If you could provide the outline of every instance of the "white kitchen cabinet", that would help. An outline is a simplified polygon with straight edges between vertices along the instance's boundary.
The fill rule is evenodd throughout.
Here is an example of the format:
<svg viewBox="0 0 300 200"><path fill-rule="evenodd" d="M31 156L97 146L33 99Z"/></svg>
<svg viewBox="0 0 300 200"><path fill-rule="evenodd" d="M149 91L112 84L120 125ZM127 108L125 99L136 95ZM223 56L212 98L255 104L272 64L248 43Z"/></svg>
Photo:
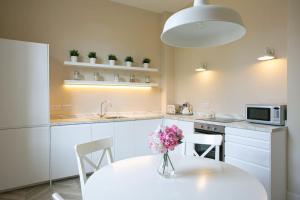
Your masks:
<svg viewBox="0 0 300 200"><path fill-rule="evenodd" d="M120 160L132 157L134 157L136 153L134 147L135 143L135 139L134 138L135 134L133 125L133 121L125 121L123 122L114 122L114 137L115 161Z"/></svg>
<svg viewBox="0 0 300 200"><path fill-rule="evenodd" d="M150 149L148 143L149 139L149 135L153 132L162 124L162 120L160 119L155 119L151 120L141 120L133 121L133 129L134 135L133 137L134 141L133 146L134 144L135 151L134 155L137 156L149 155L153 154Z"/></svg>
<svg viewBox="0 0 300 200"><path fill-rule="evenodd" d="M109 137L113 137L114 139L114 123L112 122L108 123L99 123L91 124L91 140L93 141ZM102 151L98 152L92 153L92 159L94 163L97 163L99 161L101 154L102 156ZM105 158L102 163L101 166L103 166L107 164L107 158ZM114 144L112 148L113 159L115 158L114 151Z"/></svg>
<svg viewBox="0 0 300 200"><path fill-rule="evenodd" d="M191 134L195 133L194 132L194 122L188 121L178 120L168 119L164 119L163 125L171 127L169 126L175 125L182 130L184 135ZM182 144L175 148L175 150L171 153L176 154L184 154L184 150L183 148L184 144L183 146ZM188 144L186 148L186 154L189 155L193 155L193 151L194 145L192 144Z"/></svg>
<svg viewBox="0 0 300 200"><path fill-rule="evenodd" d="M1 159L0 170L0 191L24 186L42 182L49 180L49 151L50 138L49 127L38 127L34 128L15 129L1 130L0 133L0 155Z"/></svg>
<svg viewBox="0 0 300 200"><path fill-rule="evenodd" d="M115 130L114 128L115 142L115 156L116 160L119 160L137 156L147 155L151 154L148 144L148 138L150 133L157 129L158 126L162 123L162 119L153 119L149 120L141 120L121 122L114 122Z"/></svg>
<svg viewBox="0 0 300 200"><path fill-rule="evenodd" d="M268 200L286 200L286 129L284 128L271 132L264 132L225 127L225 162L240 168L257 177L265 187L268 194Z"/></svg>
<svg viewBox="0 0 300 200"><path fill-rule="evenodd" d="M76 144L85 143L91 141L91 128L90 124L80 124L76 125L56 126L51 127L51 179L58 179L78 175L78 169L77 164L74 147Z"/></svg>
<svg viewBox="0 0 300 200"><path fill-rule="evenodd" d="M187 135L194 134L194 122L186 121L179 121L178 126L183 132L184 135ZM193 156L194 146L194 144L187 144L186 147L186 155ZM184 151L183 146L185 146L181 144L178 151L180 151L183 155L184 153Z"/></svg>
<svg viewBox="0 0 300 200"><path fill-rule="evenodd" d="M1 95L0 114L0 128L2 129L30 127L45 125L49 125L49 88L48 45L35 43L11 40L4 39L0 39L0 91Z"/></svg>

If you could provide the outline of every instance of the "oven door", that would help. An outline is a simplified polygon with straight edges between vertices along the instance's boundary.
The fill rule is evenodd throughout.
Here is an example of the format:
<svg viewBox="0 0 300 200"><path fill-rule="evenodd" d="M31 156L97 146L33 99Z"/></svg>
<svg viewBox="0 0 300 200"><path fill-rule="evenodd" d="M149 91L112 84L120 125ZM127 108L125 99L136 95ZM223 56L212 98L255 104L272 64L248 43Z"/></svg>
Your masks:
<svg viewBox="0 0 300 200"><path fill-rule="evenodd" d="M270 123L272 120L272 108L270 107L256 106L250 107L252 106L248 106L246 110L247 121L251 122L262 123Z"/></svg>
<svg viewBox="0 0 300 200"><path fill-rule="evenodd" d="M194 148L198 155L202 155L211 145L201 144L196 144L195 143ZM198 130L193 134L204 134L223 135L220 133L216 133L208 131L200 130L202 131ZM220 156L219 154L220 161L224 161L224 139L223 142L221 146L220 147ZM215 159L215 148L214 148L204 157L206 158Z"/></svg>

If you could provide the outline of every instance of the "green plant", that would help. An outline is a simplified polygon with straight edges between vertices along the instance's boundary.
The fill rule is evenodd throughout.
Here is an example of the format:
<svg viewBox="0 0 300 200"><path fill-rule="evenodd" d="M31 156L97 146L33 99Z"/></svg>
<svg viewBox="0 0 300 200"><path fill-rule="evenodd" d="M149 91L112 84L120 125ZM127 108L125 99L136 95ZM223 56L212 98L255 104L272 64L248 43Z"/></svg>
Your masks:
<svg viewBox="0 0 300 200"><path fill-rule="evenodd" d="M133 62L133 57L129 56L128 55L125 59L125 62Z"/></svg>
<svg viewBox="0 0 300 200"><path fill-rule="evenodd" d="M96 53L97 52L89 52L88 57L91 58L97 58Z"/></svg>
<svg viewBox="0 0 300 200"><path fill-rule="evenodd" d="M117 57L115 55L111 54L108 56L108 60L113 60L117 61Z"/></svg>
<svg viewBox="0 0 300 200"><path fill-rule="evenodd" d="M143 63L148 63L148 64L152 61L148 58L144 58L143 61Z"/></svg>
<svg viewBox="0 0 300 200"><path fill-rule="evenodd" d="M72 49L74 50L70 50L70 56L77 56L78 58L79 54L78 50Z"/></svg>

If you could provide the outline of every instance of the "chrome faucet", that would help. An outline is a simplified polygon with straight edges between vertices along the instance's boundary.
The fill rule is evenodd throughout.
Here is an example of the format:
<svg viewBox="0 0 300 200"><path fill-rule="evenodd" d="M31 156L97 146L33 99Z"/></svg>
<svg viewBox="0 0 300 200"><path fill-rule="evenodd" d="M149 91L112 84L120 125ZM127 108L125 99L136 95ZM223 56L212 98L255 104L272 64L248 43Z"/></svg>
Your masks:
<svg viewBox="0 0 300 200"><path fill-rule="evenodd" d="M101 118L105 116L105 112L103 110L105 104L107 106L105 107L110 106L111 108L112 105L109 101L105 100L101 102L100 105L100 115L99 115Z"/></svg>

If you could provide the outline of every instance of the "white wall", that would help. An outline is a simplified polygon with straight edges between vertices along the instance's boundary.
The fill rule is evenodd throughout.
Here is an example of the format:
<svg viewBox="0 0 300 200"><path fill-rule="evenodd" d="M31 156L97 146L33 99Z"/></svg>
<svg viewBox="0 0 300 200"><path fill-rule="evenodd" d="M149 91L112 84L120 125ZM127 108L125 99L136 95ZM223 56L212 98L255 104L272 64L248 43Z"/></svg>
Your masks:
<svg viewBox="0 0 300 200"><path fill-rule="evenodd" d="M151 66L160 67L161 63L161 44L160 40L161 22L161 17L159 14L111 2L107 0L27 0L25 1L13 0L1 1L0 12L0 37L21 40L48 43L50 44L50 56L51 80L50 85L52 114L67 113L92 113L99 112L99 102L105 99L112 101L113 106L110 111L161 111L161 93L160 89L145 90L121 89L101 89L97 88L85 89L67 89L63 87L63 80L72 78L74 68L64 66L63 62L68 59L68 54L69 50L74 48L79 50L81 54L81 59L87 61L87 55L89 51L96 51L100 62L107 62L107 55L113 53L117 55L122 63L125 56L133 56L139 65L144 57L150 57L152 61ZM93 69L87 70L83 70L75 69L80 71L87 79L93 79L93 72L98 70ZM104 70L99 70L106 79L113 79L112 71ZM124 78L129 79L129 72L117 72ZM144 79L144 74L136 73L136 77L143 81ZM155 82L160 80L158 75L150 74Z"/></svg>
<svg viewBox="0 0 300 200"><path fill-rule="evenodd" d="M191 103L196 111L214 111L219 113L234 114L244 114L244 106L248 103L287 103L287 74L286 53L287 11L287 2L284 0L253 0L249 1L233 0L215 0L211 3L222 4L231 7L238 11L241 15L247 28L247 34L242 39L231 44L219 47L202 49L175 49L175 101L180 104L186 101ZM268 46L275 48L278 59L265 62L259 62L255 59L264 53L265 47ZM208 63L209 71L201 73L196 73L195 68L202 63Z"/></svg>
<svg viewBox="0 0 300 200"><path fill-rule="evenodd" d="M288 53L287 51L288 59L288 123L289 132L288 147L288 187L289 193L288 195L290 200L300 200L300 176L299 172L300 166L300 117L300 76L300 0L289 0L288 33Z"/></svg>

